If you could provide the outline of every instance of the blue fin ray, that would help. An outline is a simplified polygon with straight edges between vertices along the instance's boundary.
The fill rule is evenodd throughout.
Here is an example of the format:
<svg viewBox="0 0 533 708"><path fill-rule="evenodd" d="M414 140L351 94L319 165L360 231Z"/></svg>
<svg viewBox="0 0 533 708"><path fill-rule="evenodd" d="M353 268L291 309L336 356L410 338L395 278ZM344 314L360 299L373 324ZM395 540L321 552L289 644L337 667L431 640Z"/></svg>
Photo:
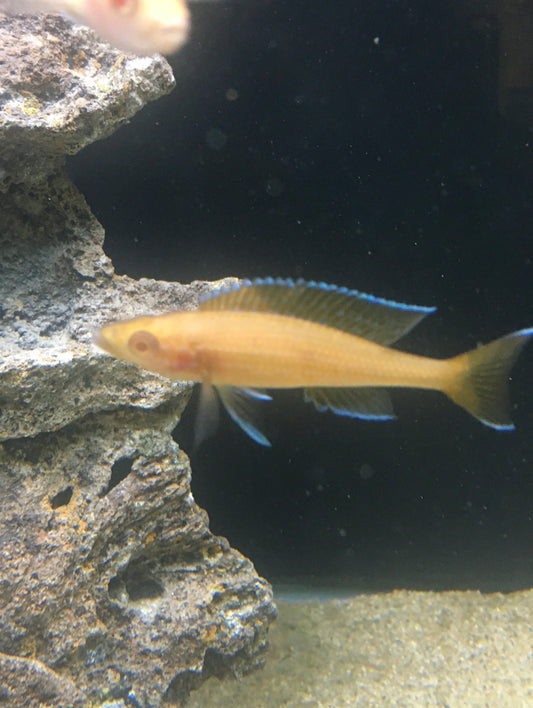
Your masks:
<svg viewBox="0 0 533 708"><path fill-rule="evenodd" d="M305 400L314 404L318 411L330 410L339 415L374 420L385 420L395 418L389 394L384 388L372 387L345 388L325 387L320 388L306 388L304 394Z"/></svg>
<svg viewBox="0 0 533 708"><path fill-rule="evenodd" d="M259 430L256 422L257 412L255 405L257 401L271 400L271 397L263 391L256 389L235 387L235 386L224 385L216 387L223 405L230 416L241 428L244 432L256 442L264 446L270 447L271 443Z"/></svg>
<svg viewBox="0 0 533 708"><path fill-rule="evenodd" d="M211 293L200 304L200 310L230 310L274 313L313 321L342 330L384 345L392 344L409 331L422 319L436 308L408 305L382 299L360 292L322 283L269 278L243 282L231 288Z"/></svg>

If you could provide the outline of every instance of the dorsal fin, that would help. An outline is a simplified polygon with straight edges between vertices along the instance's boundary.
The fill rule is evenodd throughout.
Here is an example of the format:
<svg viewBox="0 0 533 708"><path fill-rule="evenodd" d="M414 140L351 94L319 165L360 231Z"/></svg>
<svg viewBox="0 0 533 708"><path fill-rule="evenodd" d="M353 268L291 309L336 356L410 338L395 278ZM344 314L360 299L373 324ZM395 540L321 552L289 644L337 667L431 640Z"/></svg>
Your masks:
<svg viewBox="0 0 533 708"><path fill-rule="evenodd" d="M241 282L234 287L212 292L200 304L200 310L231 310L275 313L313 321L339 329L384 345L389 345L411 330L421 319L436 308L408 305L386 300L353 290L323 283L300 280L267 278Z"/></svg>

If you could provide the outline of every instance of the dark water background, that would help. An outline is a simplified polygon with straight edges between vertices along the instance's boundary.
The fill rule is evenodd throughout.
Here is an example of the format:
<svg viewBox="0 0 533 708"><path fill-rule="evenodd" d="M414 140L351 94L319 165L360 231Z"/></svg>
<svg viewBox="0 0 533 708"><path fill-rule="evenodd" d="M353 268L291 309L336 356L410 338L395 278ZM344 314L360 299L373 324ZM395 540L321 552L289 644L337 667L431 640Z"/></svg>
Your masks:
<svg viewBox="0 0 533 708"><path fill-rule="evenodd" d="M171 95L149 106L115 136L86 149L68 163L70 173L106 229L106 249L119 273L185 282L228 276L291 276L337 283L397 300L440 308L401 344L409 350L436 356L450 355L517 328L533 325L532 136L525 113L503 116L497 99L499 26L487 3L412 1L230 0L193 6L194 30L190 44L172 60L178 86ZM269 579L306 576L378 590L393 587L511 589L533 585L533 348L530 344L513 372L514 434L487 429L437 393L398 391L393 395L398 421L378 424L318 414L294 392L278 394L266 412L266 426L274 447L263 450L224 417L218 434L193 455L193 491L198 502L209 511L213 531L227 536ZM190 450L192 405L175 435Z"/></svg>

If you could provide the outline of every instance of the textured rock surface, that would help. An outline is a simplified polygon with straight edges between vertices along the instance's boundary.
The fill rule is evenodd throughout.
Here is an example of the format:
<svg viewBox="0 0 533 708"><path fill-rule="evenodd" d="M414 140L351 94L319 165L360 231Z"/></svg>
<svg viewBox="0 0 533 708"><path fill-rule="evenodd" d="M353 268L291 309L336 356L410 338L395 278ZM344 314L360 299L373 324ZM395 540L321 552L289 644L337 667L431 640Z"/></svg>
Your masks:
<svg viewBox="0 0 533 708"><path fill-rule="evenodd" d="M0 703L10 706L82 706L112 703L147 708L162 704L181 705L190 690L210 674L244 674L261 664L267 629L276 613L269 584L258 577L251 563L209 531L206 513L197 507L191 495L189 461L170 436L187 402L191 388L146 373L97 352L91 344L91 330L110 319L195 305L199 293L211 287L202 282L190 286L116 276L102 249L104 234L82 197L59 169L64 155L117 128L145 101L169 90L173 81L168 65L162 59L129 59L93 40L90 31L76 28L70 36L68 24L57 18L11 19L0 22L0 441ZM20 47L33 48L26 56Z"/></svg>
<svg viewBox="0 0 533 708"><path fill-rule="evenodd" d="M90 212L82 197L65 177L57 174L38 186L11 190L2 197L0 211L3 227L0 237L0 310L2 326L0 349L0 439L24 436L57 429L89 412L129 404L151 408L186 388L103 357L91 345L91 330L108 320L150 311L157 312L194 305L198 291L208 288L205 284L191 287L155 281L134 281L126 277L116 278L109 260L102 251L103 231Z"/></svg>
<svg viewBox="0 0 533 708"><path fill-rule="evenodd" d="M0 15L0 191L4 191L13 183L23 182L27 185L42 180L43 175L55 172L63 165L66 154L74 154L86 145L109 135L130 119L144 104L170 91L175 83L169 64L163 58L135 57L125 55L99 40L91 30L71 23L57 15L42 15L38 17Z"/></svg>
<svg viewBox="0 0 533 708"><path fill-rule="evenodd" d="M0 485L2 489L0 543L2 551L0 649L4 654L36 658L86 697L135 695L141 705L158 705L162 695L171 701L183 698L202 672L247 671L260 661L267 628L273 614L270 586L255 576L252 564L230 548L226 540L211 536L205 513L197 507L190 492L190 467L169 435L185 401L181 399L158 408L151 415L130 409L87 417L57 433L6 442L0 452Z"/></svg>
<svg viewBox="0 0 533 708"><path fill-rule="evenodd" d="M65 154L115 130L146 102L168 91L175 84L169 66L162 58L130 58L95 40L91 30L72 26L60 17L44 16L38 18L4 17L0 23L0 183L5 191L0 198L0 314L2 326L0 345L0 440L56 429L86 413L127 403L152 408L184 388L150 375L134 375L132 367L115 366L104 387L98 384L111 364L95 353L90 344L91 330L109 319L151 311L193 306L198 289L174 284L115 278L111 263L102 250L104 233L79 193L58 169ZM25 100L39 99L36 111L25 109ZM85 65L80 66L67 57L72 55Z"/></svg>
<svg viewBox="0 0 533 708"><path fill-rule="evenodd" d="M193 296L182 286L163 283L138 284L126 279L115 281L111 264L102 251L104 233L83 199L60 170L65 154L75 152L85 145L116 130L147 101L158 97L173 88L174 80L169 65L161 58L129 58L96 39L90 30L70 24L58 16L18 17L0 16L0 215L3 223L0 238L0 314L2 325L0 348L0 440L55 429L90 411L130 402L151 407L169 398L180 387L142 376L135 389L126 384L130 373L121 366L116 371L116 383L109 377L105 388L92 385L110 365L91 355L89 330L109 318L133 313L142 301L146 310L155 307L192 306Z"/></svg>

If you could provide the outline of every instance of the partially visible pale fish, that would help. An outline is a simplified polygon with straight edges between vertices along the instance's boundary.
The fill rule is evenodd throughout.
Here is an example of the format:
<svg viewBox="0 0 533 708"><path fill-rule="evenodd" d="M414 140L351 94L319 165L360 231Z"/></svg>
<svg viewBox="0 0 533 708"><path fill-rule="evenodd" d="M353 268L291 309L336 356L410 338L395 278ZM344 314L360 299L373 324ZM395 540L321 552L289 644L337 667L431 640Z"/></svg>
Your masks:
<svg viewBox="0 0 533 708"><path fill-rule="evenodd" d="M159 53L168 55L177 51L187 39L190 26L190 16L185 0L0 0L0 11L12 13L25 13L56 12L65 14L75 21L90 27L104 39L123 51L144 55Z"/></svg>
<svg viewBox="0 0 533 708"><path fill-rule="evenodd" d="M250 406L253 400L270 398L259 389L303 387L307 398L320 410L330 409L337 414L379 420L393 417L391 402L385 389L389 387L410 387L440 390L486 425L499 429L511 429L507 388L510 369L524 344L533 337L533 328L519 330L476 349L448 359L432 359L400 351L389 347L433 309L404 305L345 289L321 284L268 279L244 283L237 288L217 294L202 302L198 312L177 312L109 324L95 334L95 343L110 354L167 377L187 381L197 381L216 387L229 414L253 439L264 445L270 444L254 423Z"/></svg>

